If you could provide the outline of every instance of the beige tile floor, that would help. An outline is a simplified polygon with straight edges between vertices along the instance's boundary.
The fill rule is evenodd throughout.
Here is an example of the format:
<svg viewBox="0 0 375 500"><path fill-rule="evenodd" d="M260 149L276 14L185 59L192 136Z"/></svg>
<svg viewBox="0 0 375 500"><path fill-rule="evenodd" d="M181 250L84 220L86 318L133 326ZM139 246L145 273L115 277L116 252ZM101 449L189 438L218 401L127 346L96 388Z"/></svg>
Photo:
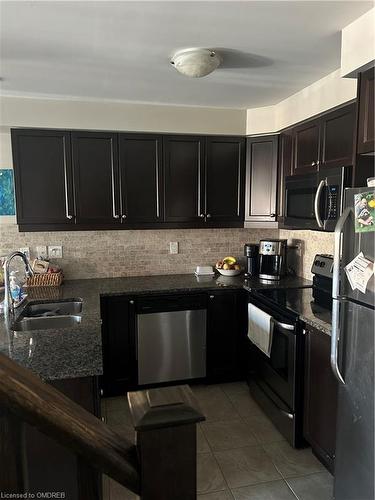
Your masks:
<svg viewBox="0 0 375 500"><path fill-rule="evenodd" d="M331 500L333 480L331 476L313 455L310 449L296 450L292 448L288 444L251 397L246 384L241 382L217 385L203 386L193 386L192 388L206 417L206 421L197 426L197 491L199 500ZM103 399L103 411L106 415L108 424L129 439L135 440L126 397ZM136 500L137 497L109 478L103 478L104 500Z"/></svg>

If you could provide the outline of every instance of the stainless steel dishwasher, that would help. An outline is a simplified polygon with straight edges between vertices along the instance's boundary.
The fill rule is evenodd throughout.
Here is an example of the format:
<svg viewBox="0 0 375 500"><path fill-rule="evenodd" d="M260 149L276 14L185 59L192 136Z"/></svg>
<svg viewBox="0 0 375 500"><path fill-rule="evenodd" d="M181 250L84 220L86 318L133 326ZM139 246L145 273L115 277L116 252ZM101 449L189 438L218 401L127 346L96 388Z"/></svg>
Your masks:
<svg viewBox="0 0 375 500"><path fill-rule="evenodd" d="M199 294L197 295L169 295L145 298L137 301L137 342L138 383L142 385L206 377L206 336L207 326L206 295Z"/></svg>

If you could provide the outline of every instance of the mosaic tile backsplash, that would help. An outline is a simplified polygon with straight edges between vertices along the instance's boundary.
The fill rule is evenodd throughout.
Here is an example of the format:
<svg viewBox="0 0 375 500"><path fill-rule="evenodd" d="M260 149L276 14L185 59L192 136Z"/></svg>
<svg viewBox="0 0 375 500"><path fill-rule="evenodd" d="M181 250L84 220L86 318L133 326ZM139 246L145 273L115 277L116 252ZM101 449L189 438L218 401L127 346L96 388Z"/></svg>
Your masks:
<svg viewBox="0 0 375 500"><path fill-rule="evenodd" d="M22 247L30 247L31 257L35 257L36 246L45 245L63 245L63 258L54 261L63 268L66 279L131 276L152 274L193 273L197 265L214 265L217 260L228 255L243 257L243 245L248 242L257 242L262 238L278 238L278 230L250 229L214 229L158 230L94 231L50 232L19 232L16 224L0 224L0 257ZM179 254L169 255L169 242L179 242Z"/></svg>
<svg viewBox="0 0 375 500"><path fill-rule="evenodd" d="M0 224L0 257L22 247L30 247L32 257L35 257L36 245L63 245L63 258L55 261L63 268L65 277L69 279L144 275L153 274L192 273L197 265L213 265L218 259L228 255L233 255L238 258L243 256L243 244L249 242L257 242L263 238L285 238L298 245L298 249L288 250L288 264L295 269L297 275L308 279L312 277L310 270L315 253L333 253L334 238L332 233L267 229L221 229L151 230L60 232L37 232L29 233L19 232L16 224ZM171 242L179 242L179 255L169 255L169 243Z"/></svg>
<svg viewBox="0 0 375 500"><path fill-rule="evenodd" d="M324 254L333 254L334 248L334 233L330 232L324 232L301 230L279 230L279 238L283 238L288 239L290 243L297 245L300 248L291 250L288 253L288 264L294 268L297 275L308 279L312 279L311 268L314 257L317 253Z"/></svg>

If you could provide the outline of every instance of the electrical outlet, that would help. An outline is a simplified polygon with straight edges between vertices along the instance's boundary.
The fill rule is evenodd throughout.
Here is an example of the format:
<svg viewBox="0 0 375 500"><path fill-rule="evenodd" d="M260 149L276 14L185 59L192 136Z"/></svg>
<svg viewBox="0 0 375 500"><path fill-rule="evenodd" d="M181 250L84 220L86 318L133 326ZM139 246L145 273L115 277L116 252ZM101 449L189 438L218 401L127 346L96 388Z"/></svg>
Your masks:
<svg viewBox="0 0 375 500"><path fill-rule="evenodd" d="M57 259L62 258L62 246L48 246L48 257L51 259Z"/></svg>
<svg viewBox="0 0 375 500"><path fill-rule="evenodd" d="M172 254L178 254L179 252L179 243L177 242L170 242L169 245L169 253Z"/></svg>
<svg viewBox="0 0 375 500"><path fill-rule="evenodd" d="M19 248L19 251L25 254L28 260L30 260L30 248L28 247L23 247Z"/></svg>
<svg viewBox="0 0 375 500"><path fill-rule="evenodd" d="M47 246L37 246L36 248L37 258L42 259L47 259L48 257L48 255Z"/></svg>

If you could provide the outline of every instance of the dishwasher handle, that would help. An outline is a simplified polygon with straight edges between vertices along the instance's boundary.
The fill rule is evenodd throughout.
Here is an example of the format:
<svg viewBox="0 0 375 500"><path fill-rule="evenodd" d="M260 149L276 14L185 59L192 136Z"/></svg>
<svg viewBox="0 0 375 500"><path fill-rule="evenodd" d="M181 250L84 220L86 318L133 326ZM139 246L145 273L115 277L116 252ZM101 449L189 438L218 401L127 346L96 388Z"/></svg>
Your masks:
<svg viewBox="0 0 375 500"><path fill-rule="evenodd" d="M167 312L188 310L207 309L207 296L203 294L193 294L191 295L168 295L149 297L141 299L137 301L137 314L145 314L163 312Z"/></svg>

